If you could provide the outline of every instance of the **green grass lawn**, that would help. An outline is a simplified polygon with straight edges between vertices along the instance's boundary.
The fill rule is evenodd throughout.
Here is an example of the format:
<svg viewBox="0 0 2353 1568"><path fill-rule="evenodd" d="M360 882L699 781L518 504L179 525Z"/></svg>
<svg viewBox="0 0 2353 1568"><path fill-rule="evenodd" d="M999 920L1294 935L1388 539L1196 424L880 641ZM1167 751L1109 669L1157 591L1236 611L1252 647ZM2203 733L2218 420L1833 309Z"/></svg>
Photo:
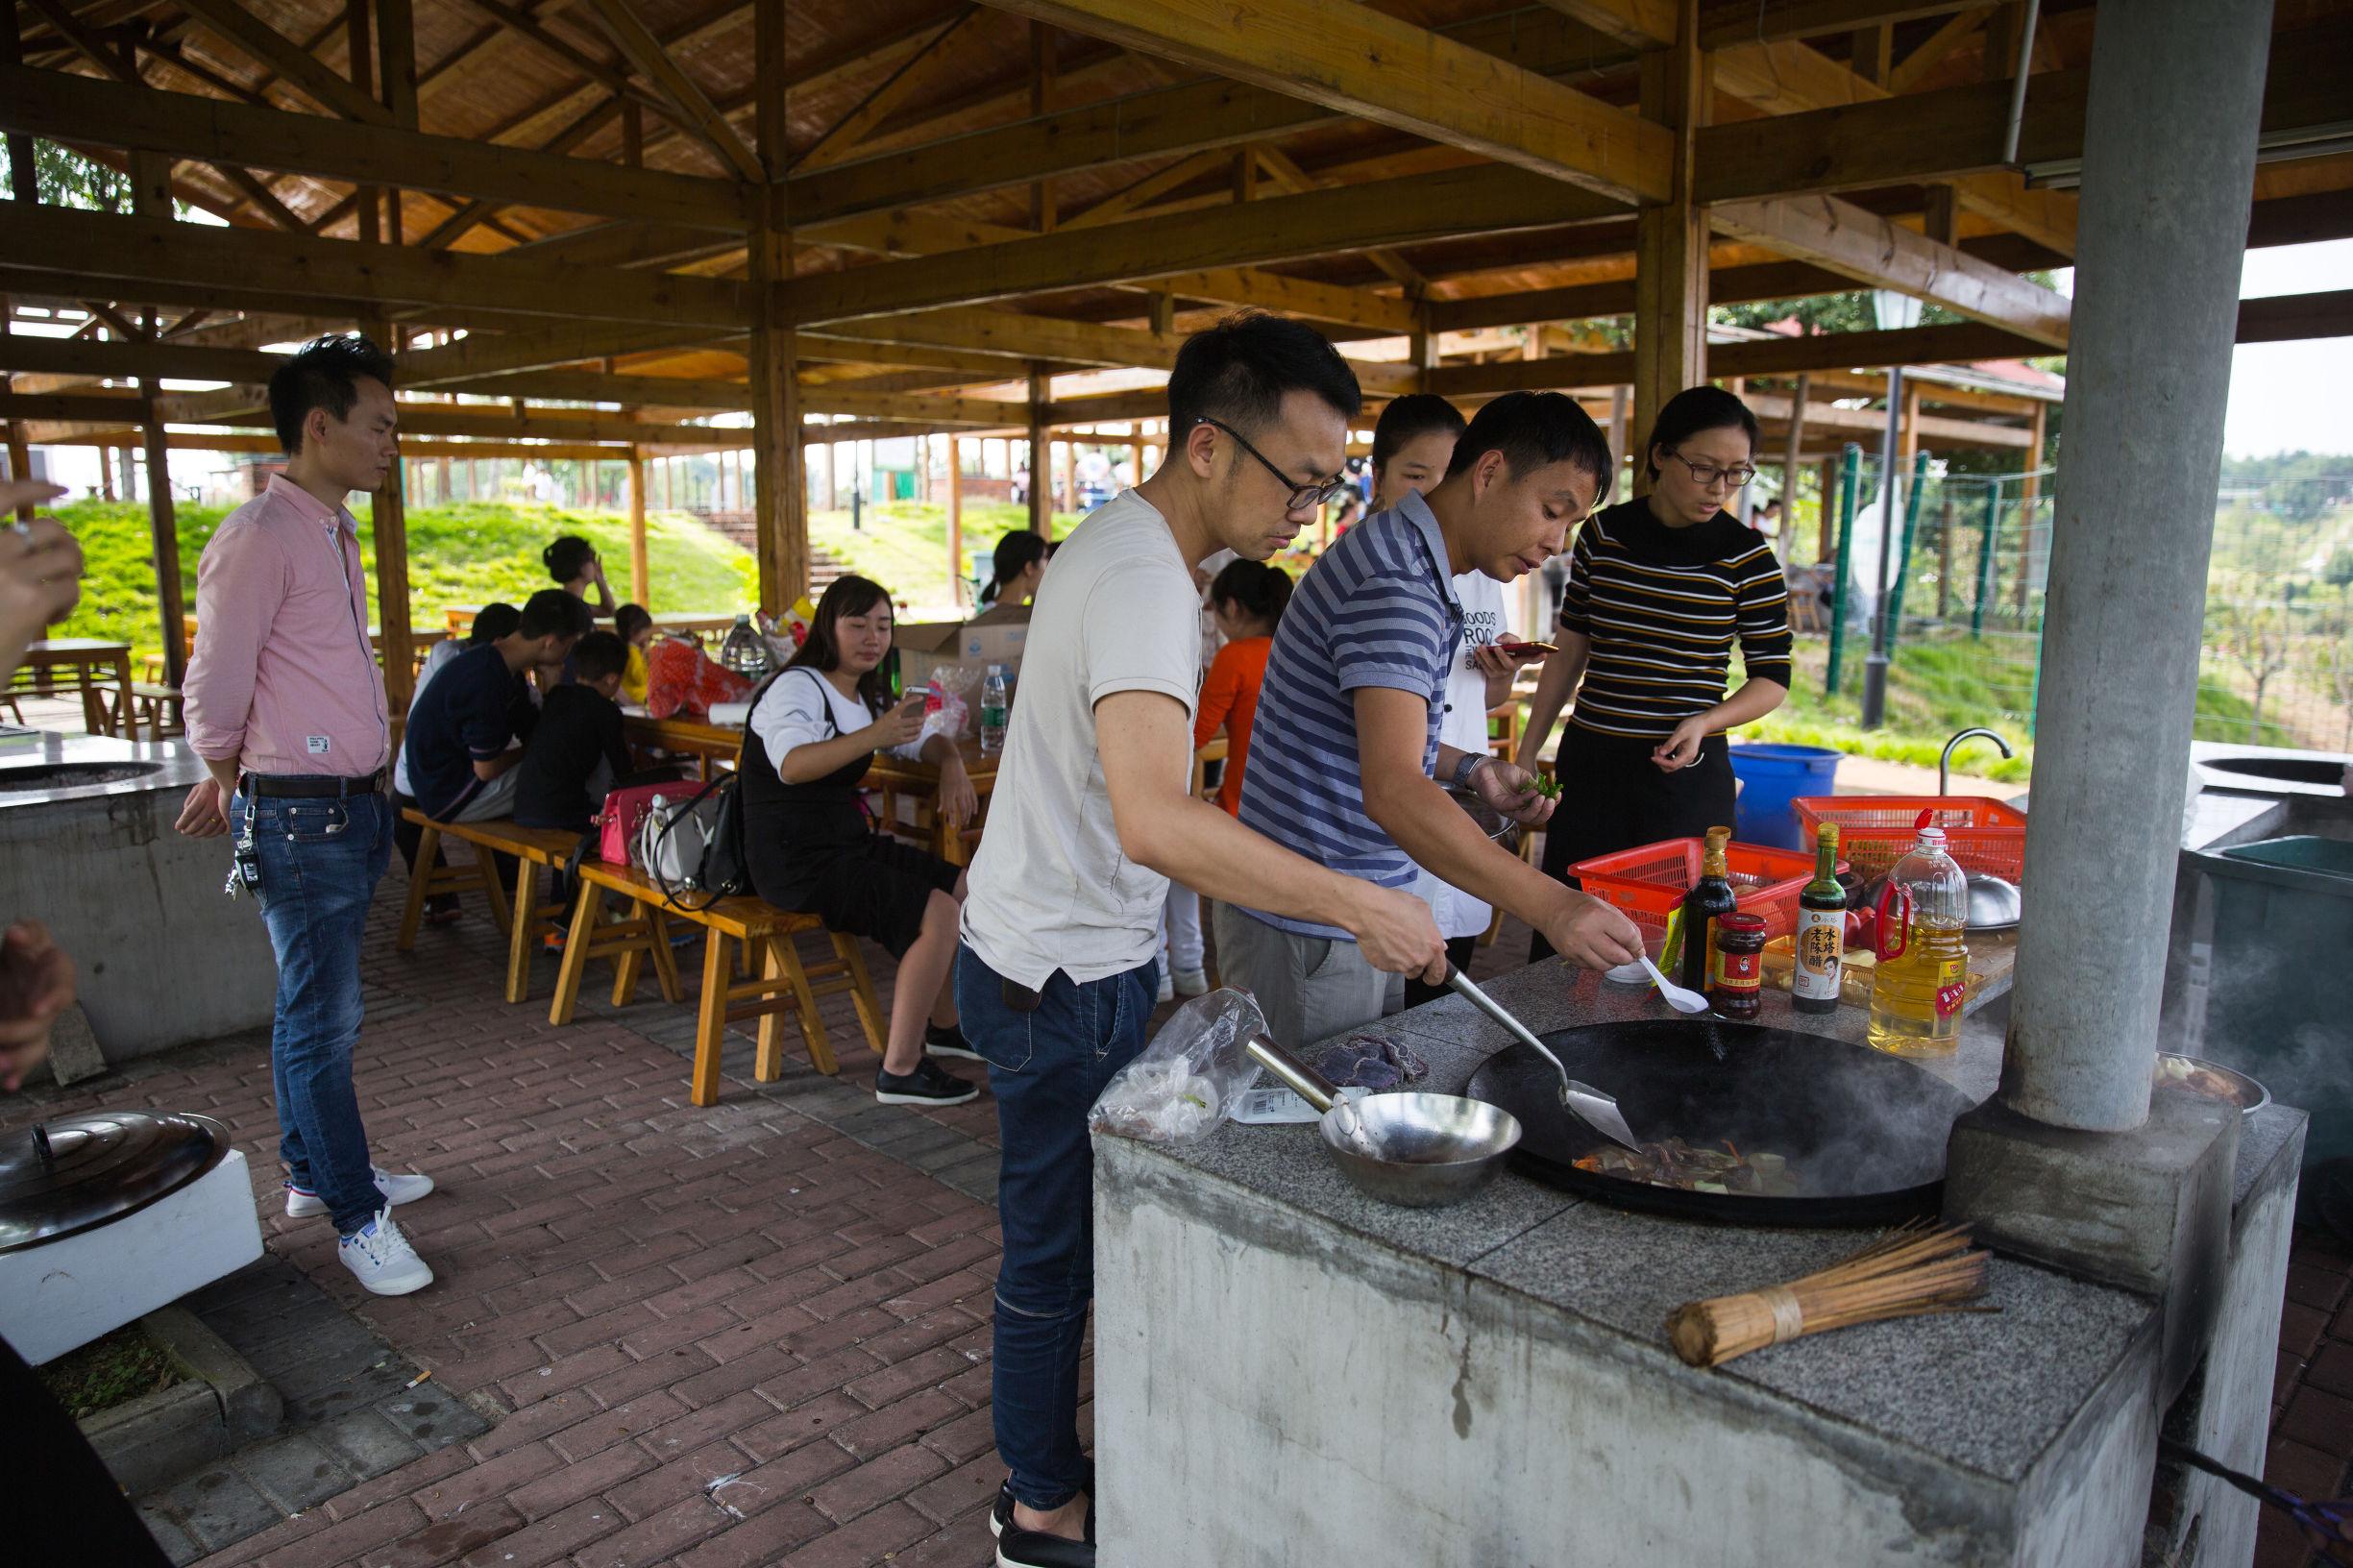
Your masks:
<svg viewBox="0 0 2353 1568"><path fill-rule="evenodd" d="M578 533L595 543L616 594L628 597L628 524L620 514L576 512L548 506L465 502L411 511L407 518L413 624L422 635L439 626L441 609L502 600L517 603L550 583L539 553L557 534ZM81 604L57 634L130 641L141 654L160 649L161 636L145 507L137 503L78 502L57 512L85 549L86 576ZM751 554L680 513L653 513L647 524L653 611L724 613L747 607L756 595L755 564ZM184 595L193 613L197 563L226 509L184 504L177 511ZM361 543L370 562L373 606L373 539L364 508L359 511Z"/></svg>
<svg viewBox="0 0 2353 1568"><path fill-rule="evenodd" d="M958 600L953 593L947 557L947 524L945 502L892 502L864 509L860 527L853 530L848 511L816 512L810 516L811 543L855 572L882 584L918 618L925 621L953 618ZM1001 534L1027 527L1027 508L1004 502L968 501L963 509L963 546L974 575L985 575L992 551ZM1057 538L1064 536L1080 521L1079 513L1055 515L1052 527Z"/></svg>

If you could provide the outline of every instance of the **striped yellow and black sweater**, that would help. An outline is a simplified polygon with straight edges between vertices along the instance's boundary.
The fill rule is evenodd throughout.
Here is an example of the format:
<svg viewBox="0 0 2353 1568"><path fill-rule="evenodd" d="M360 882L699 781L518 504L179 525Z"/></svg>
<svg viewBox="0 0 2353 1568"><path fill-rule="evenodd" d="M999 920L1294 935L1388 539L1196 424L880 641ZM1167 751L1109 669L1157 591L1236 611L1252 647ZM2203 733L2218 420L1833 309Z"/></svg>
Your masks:
<svg viewBox="0 0 2353 1568"><path fill-rule="evenodd" d="M1679 722L1724 700L1732 643L1741 645L1747 676L1790 684L1791 639L1782 569L1763 536L1721 511L1701 525L1670 529L1654 519L1645 499L1636 498L1595 514L1579 532L1559 610L1560 629L1588 637L1592 649L1570 722L1605 735L1664 739Z"/></svg>

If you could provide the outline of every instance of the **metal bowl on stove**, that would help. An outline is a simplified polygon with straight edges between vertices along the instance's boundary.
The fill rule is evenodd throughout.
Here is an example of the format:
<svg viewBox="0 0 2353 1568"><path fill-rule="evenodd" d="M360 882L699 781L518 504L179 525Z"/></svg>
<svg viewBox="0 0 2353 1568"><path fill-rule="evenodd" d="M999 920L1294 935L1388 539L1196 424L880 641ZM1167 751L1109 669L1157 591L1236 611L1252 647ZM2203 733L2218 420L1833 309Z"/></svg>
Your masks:
<svg viewBox="0 0 2353 1568"><path fill-rule="evenodd" d="M1967 877L1968 905L1965 931L1974 933L1998 933L2015 929L2019 922L2022 904L2022 895L2019 886L2001 877L1977 872Z"/></svg>

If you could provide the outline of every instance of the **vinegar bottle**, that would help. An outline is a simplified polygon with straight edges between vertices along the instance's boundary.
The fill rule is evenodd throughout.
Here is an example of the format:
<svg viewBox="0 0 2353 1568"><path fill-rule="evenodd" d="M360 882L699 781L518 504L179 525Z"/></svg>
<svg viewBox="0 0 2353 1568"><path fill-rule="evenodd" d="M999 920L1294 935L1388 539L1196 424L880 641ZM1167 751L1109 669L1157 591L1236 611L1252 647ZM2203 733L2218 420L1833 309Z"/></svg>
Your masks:
<svg viewBox="0 0 2353 1568"><path fill-rule="evenodd" d="M1836 878L1840 827L1835 822L1821 824L1817 831L1817 864L1814 878L1801 893L1792 983L1792 1008L1798 1013L1822 1014L1835 1012L1841 997L1844 944L1845 891Z"/></svg>
<svg viewBox="0 0 2353 1568"><path fill-rule="evenodd" d="M1705 834L1701 875L1683 900L1681 986L1703 994L1710 989L1714 976L1714 920L1736 910L1736 896L1729 880L1728 851L1731 831L1728 827L1710 827Z"/></svg>
<svg viewBox="0 0 2353 1568"><path fill-rule="evenodd" d="M1966 988L1967 953L1963 935L1968 903L1966 875L1947 851L1944 829L1930 823L1931 811L1922 811L1915 845L1890 873L1878 905L1878 939L1869 1023L1869 1043L1875 1048L1901 1054L1943 1054L1956 1049Z"/></svg>

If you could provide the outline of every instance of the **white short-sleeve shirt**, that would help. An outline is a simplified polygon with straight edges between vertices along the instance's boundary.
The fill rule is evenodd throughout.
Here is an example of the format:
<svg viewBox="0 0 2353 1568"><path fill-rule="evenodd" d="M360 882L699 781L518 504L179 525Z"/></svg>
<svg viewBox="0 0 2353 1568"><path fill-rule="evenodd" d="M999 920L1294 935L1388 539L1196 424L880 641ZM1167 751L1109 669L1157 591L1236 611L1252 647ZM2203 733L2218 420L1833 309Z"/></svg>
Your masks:
<svg viewBox="0 0 2353 1568"><path fill-rule="evenodd" d="M1107 978L1149 963L1156 952L1167 878L1123 856L1097 749L1094 708L1105 698L1126 691L1159 692L1182 704L1189 722L1201 676L1200 595L1164 517L1136 492L1128 490L1091 513L1060 548L1034 605L1008 737L962 915L962 938L991 969L1037 991L1059 969L1080 984ZM1180 789L1189 778L1189 758L1171 758Z"/></svg>
<svg viewBox="0 0 2353 1568"><path fill-rule="evenodd" d="M1456 649L1446 687L1439 737L1443 744L1475 754L1483 754L1488 748L1486 677L1470 660L1471 649L1507 638L1505 589L1499 581L1475 569L1454 577L1455 594L1464 612L1464 632ZM1484 934L1492 920L1492 907L1422 869L1414 891L1432 905L1440 935L1450 940Z"/></svg>
<svg viewBox="0 0 2353 1568"><path fill-rule="evenodd" d="M771 762L779 765L792 749L870 728L875 720L861 700L843 695L833 683L811 667L789 669L772 682L748 716L748 726L760 737ZM929 734L928 729L907 744L890 749L892 754L915 761Z"/></svg>

